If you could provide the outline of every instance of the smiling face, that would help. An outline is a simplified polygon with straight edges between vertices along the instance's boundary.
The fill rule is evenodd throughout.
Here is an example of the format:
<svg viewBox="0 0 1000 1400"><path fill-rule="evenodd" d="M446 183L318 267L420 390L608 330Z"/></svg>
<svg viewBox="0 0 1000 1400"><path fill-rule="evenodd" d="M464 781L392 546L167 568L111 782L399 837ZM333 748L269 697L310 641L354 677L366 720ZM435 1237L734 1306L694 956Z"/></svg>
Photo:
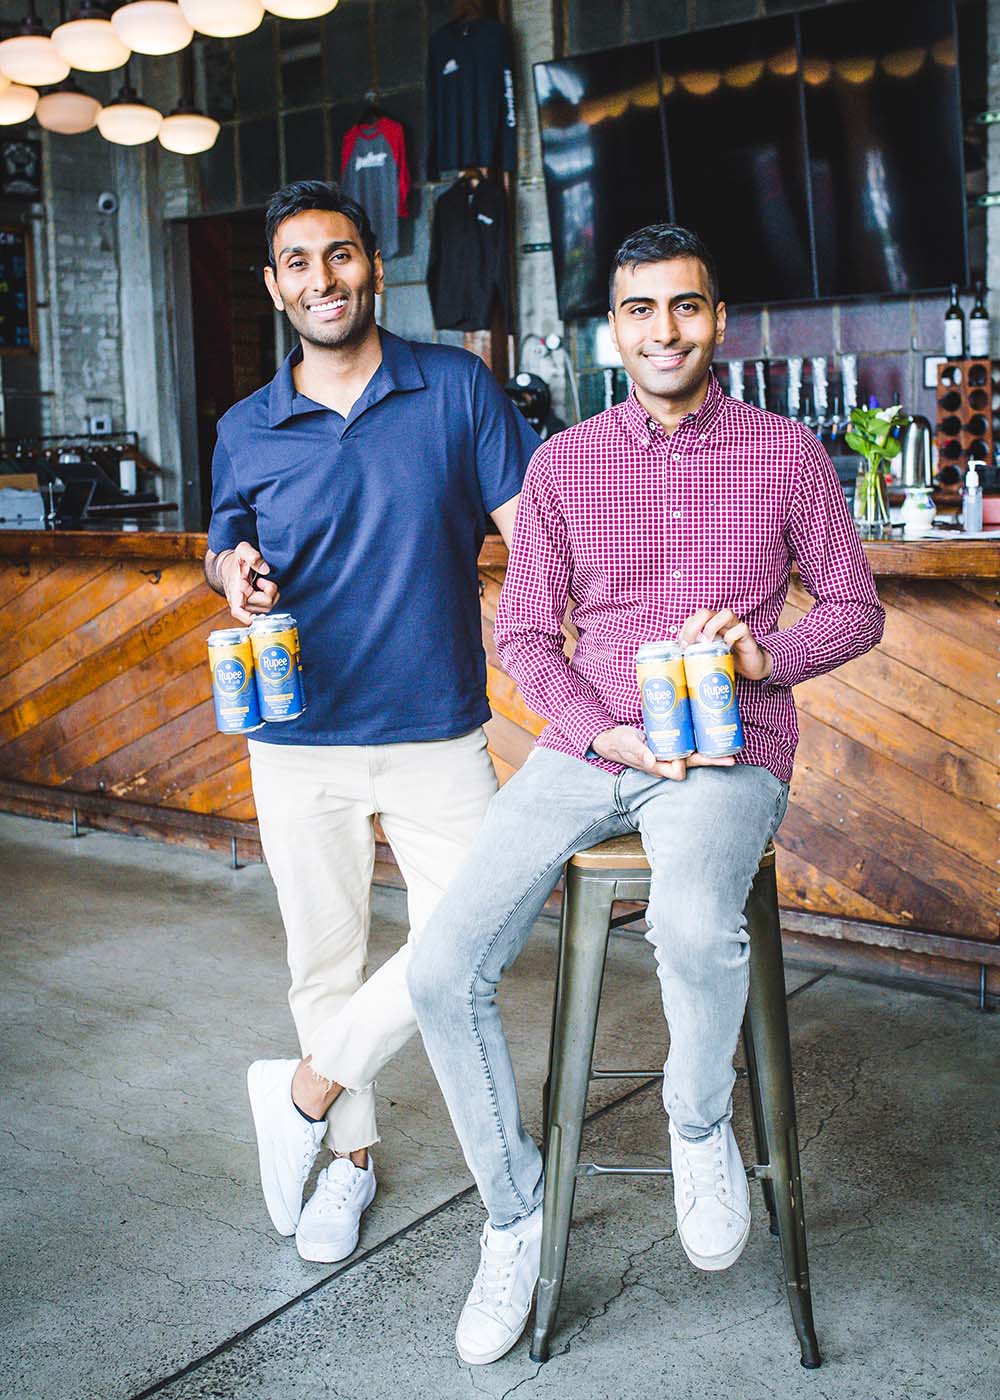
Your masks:
<svg viewBox="0 0 1000 1400"><path fill-rule="evenodd" d="M322 348L347 348L360 344L371 331L374 324L374 297L384 288L381 255L376 252L373 265L366 256L357 227L344 214L323 210L308 210L283 220L276 229L273 244L275 268L265 268L265 281L276 308L285 312L291 324L303 341Z"/></svg>
<svg viewBox="0 0 1000 1400"><path fill-rule="evenodd" d="M674 405L685 405L703 392L716 346L724 340L726 317L725 304L714 304L707 271L701 260L689 256L619 268L614 281L614 307L609 313L612 337L628 373L636 385L638 396L650 410L654 401L667 409Z"/></svg>

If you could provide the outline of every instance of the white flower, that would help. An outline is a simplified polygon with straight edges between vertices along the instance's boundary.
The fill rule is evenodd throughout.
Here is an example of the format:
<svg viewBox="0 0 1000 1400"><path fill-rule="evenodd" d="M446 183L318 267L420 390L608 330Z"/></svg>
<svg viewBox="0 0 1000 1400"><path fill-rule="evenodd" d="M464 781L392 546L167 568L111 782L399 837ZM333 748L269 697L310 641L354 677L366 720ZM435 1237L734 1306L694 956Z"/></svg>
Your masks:
<svg viewBox="0 0 1000 1400"><path fill-rule="evenodd" d="M876 417L883 422L892 423L895 419L902 411L901 405L897 404L885 408L881 408L876 411Z"/></svg>

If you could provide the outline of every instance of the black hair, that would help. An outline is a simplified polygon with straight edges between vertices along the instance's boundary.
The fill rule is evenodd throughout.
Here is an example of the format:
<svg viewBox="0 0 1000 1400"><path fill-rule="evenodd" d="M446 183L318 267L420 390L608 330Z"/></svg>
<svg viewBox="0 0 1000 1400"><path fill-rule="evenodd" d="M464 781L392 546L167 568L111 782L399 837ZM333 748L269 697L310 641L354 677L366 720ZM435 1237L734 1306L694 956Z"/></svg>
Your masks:
<svg viewBox="0 0 1000 1400"><path fill-rule="evenodd" d="M364 251L370 263L374 265L374 257L377 247L375 234L365 209L333 182L310 180L289 183L275 192L268 203L265 215L265 232L268 260L271 267L276 268L273 245L277 229L283 221L299 213L315 210L340 213L354 224L358 231Z"/></svg>
<svg viewBox="0 0 1000 1400"><path fill-rule="evenodd" d="M622 268L689 257L701 261L707 273L713 309L719 299L718 274L714 257L698 234L680 226L663 223L646 226L631 235L621 244L614 256L609 279L609 307L614 311L614 289L616 272Z"/></svg>

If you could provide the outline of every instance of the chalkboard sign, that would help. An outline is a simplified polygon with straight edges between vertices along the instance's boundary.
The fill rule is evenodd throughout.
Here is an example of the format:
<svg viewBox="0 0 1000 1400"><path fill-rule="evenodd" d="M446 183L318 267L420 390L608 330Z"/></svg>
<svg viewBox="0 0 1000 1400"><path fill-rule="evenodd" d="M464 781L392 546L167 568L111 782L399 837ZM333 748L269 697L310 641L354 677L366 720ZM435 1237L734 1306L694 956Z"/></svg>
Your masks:
<svg viewBox="0 0 1000 1400"><path fill-rule="evenodd" d="M15 227L0 227L0 355L28 354L35 351L34 301L29 230Z"/></svg>

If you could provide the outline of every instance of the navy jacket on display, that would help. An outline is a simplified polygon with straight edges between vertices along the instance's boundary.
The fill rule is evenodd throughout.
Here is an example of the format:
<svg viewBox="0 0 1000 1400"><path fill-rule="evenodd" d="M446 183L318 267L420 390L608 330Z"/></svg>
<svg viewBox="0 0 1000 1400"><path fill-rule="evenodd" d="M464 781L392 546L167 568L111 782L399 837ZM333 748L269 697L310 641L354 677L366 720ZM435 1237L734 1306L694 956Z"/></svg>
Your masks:
<svg viewBox="0 0 1000 1400"><path fill-rule="evenodd" d="M503 170L513 172L516 167L517 139L510 37L504 26L496 20L455 20L433 33L429 41L427 89L428 174L433 180L445 172L475 166L485 169L493 165L498 155Z"/></svg>

